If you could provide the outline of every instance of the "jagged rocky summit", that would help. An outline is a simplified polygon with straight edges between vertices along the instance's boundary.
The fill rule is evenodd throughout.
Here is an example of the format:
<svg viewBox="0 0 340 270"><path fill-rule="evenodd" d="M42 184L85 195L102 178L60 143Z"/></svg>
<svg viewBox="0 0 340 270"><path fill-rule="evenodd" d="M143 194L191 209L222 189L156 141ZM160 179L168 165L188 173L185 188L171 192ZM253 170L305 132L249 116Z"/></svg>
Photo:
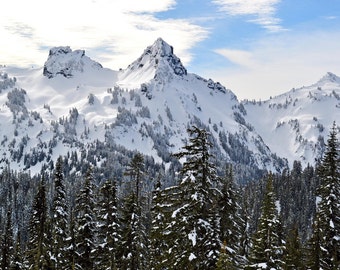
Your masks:
<svg viewBox="0 0 340 270"><path fill-rule="evenodd" d="M124 151L138 151L153 158L157 162L165 164L167 168L171 167L171 153L177 152L188 139L186 129L193 125L209 130L212 134L213 152L219 162L231 162L250 179L260 170L280 171L295 159L313 163L323 151L323 142L330 122L334 118L339 119L339 94L340 85L336 76L330 73L326 74L327 83L318 83L307 88L293 90L268 101L258 102L239 102L235 94L219 83L188 72L174 52L173 48L163 40L159 38L125 69L116 71L105 68L100 64L86 56L84 50L73 50L69 47L56 47L51 49L43 68L26 70L1 67L0 74L0 139L1 143L0 156L0 167L9 164L13 167L39 172L42 165L56 160L59 155L67 155L71 152L101 164L105 164L108 154L103 152L104 148L116 153ZM105 145L94 149L99 143Z"/></svg>
<svg viewBox="0 0 340 270"><path fill-rule="evenodd" d="M65 47L59 46L61 47L55 47L50 49L48 58L44 65L43 75L49 78L53 78L59 74L67 78L72 77L77 73L83 72L86 67L90 67L94 69L101 69L102 65L92 60L85 55L85 50L77 50L73 51L69 46L63 46Z"/></svg>

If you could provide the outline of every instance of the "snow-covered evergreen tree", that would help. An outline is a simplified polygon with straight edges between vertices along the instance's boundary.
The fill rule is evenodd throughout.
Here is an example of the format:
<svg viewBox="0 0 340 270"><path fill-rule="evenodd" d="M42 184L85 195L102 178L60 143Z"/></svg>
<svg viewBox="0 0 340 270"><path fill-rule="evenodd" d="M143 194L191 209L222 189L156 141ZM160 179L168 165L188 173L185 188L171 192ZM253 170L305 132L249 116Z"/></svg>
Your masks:
<svg viewBox="0 0 340 270"><path fill-rule="evenodd" d="M13 256L13 260L10 267L10 270L20 270L25 269L24 264L24 255L22 251L21 244L21 234L19 230L16 239L16 244Z"/></svg>
<svg viewBox="0 0 340 270"><path fill-rule="evenodd" d="M273 189L273 177L270 173L267 180L266 188L261 209L262 210L257 231L256 232L253 237L252 246L250 253L249 260L249 265L244 268L247 269L282 269L283 240L280 237L280 222L278 216Z"/></svg>
<svg viewBox="0 0 340 270"><path fill-rule="evenodd" d="M185 158L181 172L181 180L178 186L178 191L173 194L176 198L178 204L174 210L171 217L172 219L167 229L173 234L169 239L174 242L169 244L174 247L171 254L176 262L169 269L213 269L215 268L221 246L220 236L219 215L216 199L219 194L217 187L219 180L217 176L215 165L211 161L212 156L209 152L211 145L209 141L209 133L205 130L193 127L187 130L190 136L188 145L184 146L182 151L174 155L178 159Z"/></svg>
<svg viewBox="0 0 340 270"><path fill-rule="evenodd" d="M94 195L95 187L93 181L92 169L90 168L87 173L85 177L85 181L84 185L79 194L76 200L76 213L75 240L76 248L75 269L80 270L94 269L94 256L96 248L95 239L95 235L96 223L94 210L95 204L95 200Z"/></svg>
<svg viewBox="0 0 340 270"><path fill-rule="evenodd" d="M321 236L320 241L321 246L320 267L324 269L338 269L340 266L340 156L339 143L337 137L336 125L334 124L327 141L326 150L320 166L318 172L321 179L321 185L319 191L317 210L318 218L318 225L320 229Z"/></svg>
<svg viewBox="0 0 340 270"><path fill-rule="evenodd" d="M50 233L49 228L49 222L47 212L46 190L45 185L45 181L43 177L38 188L38 192L37 192L33 202L32 210L32 214L29 227L29 239L28 246L26 252L26 259L25 264L28 269L53 269L51 265L50 248L50 241L49 237Z"/></svg>
<svg viewBox="0 0 340 270"><path fill-rule="evenodd" d="M174 210L178 207L179 203L178 186L174 186L161 190L161 185L159 180L155 187L153 194L152 208L151 211L152 223L150 235L150 263L151 269L160 270L173 267L175 264L175 260L173 253L177 248L179 237L176 231L171 231L170 229L172 225L173 219L172 215Z"/></svg>
<svg viewBox="0 0 340 270"><path fill-rule="evenodd" d="M118 255L118 247L121 242L121 227L120 220L118 216L117 207L117 194L116 183L111 181L112 180L107 180L103 185L100 190L99 197L97 205L98 205L98 222L97 237L98 245L96 259L96 269L100 270L111 270L118 269L120 259Z"/></svg>
<svg viewBox="0 0 340 270"><path fill-rule="evenodd" d="M52 224L51 222L53 242L52 249L52 257L54 261L54 267L57 269L66 269L68 264L67 255L67 250L69 247L68 222L69 224L68 203L66 197L66 193L65 189L62 163L63 163L62 157L59 157L56 163L54 175L54 195L52 209Z"/></svg>
<svg viewBox="0 0 340 270"><path fill-rule="evenodd" d="M289 232L286 238L286 242L285 247L283 260L284 262L284 270L304 270L303 255L301 241L299 235L297 226L296 224Z"/></svg>
<svg viewBox="0 0 340 270"><path fill-rule="evenodd" d="M122 260L121 265L121 269L128 270L141 270L148 269L148 247L149 247L145 223L145 214L143 210L143 198L141 195L141 190L144 171L144 159L141 154L137 153L132 159L124 175L130 176L131 186L132 187L130 192L124 199L124 203L122 211L122 230L121 255Z"/></svg>
<svg viewBox="0 0 340 270"><path fill-rule="evenodd" d="M221 194L219 201L218 200L220 218L221 236L221 241L226 242L229 248L224 252L227 252L230 259L234 266L235 267L241 264L242 258L240 258L240 254L241 244L240 239L242 239L241 231L244 226L244 222L241 216L241 207L239 203L239 194L236 186L234 182L232 167L230 164L226 168L225 177L222 179Z"/></svg>
<svg viewBox="0 0 340 270"><path fill-rule="evenodd" d="M163 194L161 187L161 182L160 176L156 182L152 196L152 204L151 213L152 223L150 235L150 265L152 270L161 270L163 267L163 259L166 252L169 248L166 244L164 232L166 224L166 216L167 214L164 209L166 202L164 199Z"/></svg>
<svg viewBox="0 0 340 270"><path fill-rule="evenodd" d="M2 236L1 241L1 269L8 270L13 263L14 261L14 242L13 235L12 216L12 212L10 207L7 212L6 219L6 223L5 230Z"/></svg>
<svg viewBox="0 0 340 270"><path fill-rule="evenodd" d="M227 245L225 240L224 242L221 249L218 260L216 264L216 270L234 270L238 269L232 261L228 254L227 249Z"/></svg>

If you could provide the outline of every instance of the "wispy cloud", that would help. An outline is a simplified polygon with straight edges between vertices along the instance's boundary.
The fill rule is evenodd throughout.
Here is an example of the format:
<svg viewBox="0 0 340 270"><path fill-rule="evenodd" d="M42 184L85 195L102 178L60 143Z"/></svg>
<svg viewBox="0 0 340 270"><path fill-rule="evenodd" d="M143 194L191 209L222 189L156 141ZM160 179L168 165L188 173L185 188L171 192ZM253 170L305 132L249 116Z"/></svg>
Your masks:
<svg viewBox="0 0 340 270"><path fill-rule="evenodd" d="M47 57L47 51L42 51L41 48L49 48L54 46L69 45L73 49L86 49L89 56L95 60L101 62L104 66L116 69L120 67L124 68L132 61L141 54L145 47L152 44L158 37L162 37L176 48L176 52L184 62L189 62L191 58L190 49L198 42L207 37L207 30L187 19L160 19L155 16L159 12L164 12L176 7L176 0L150 0L146 1L136 0L113 1L109 0L89 0L77 1L61 0L57 1L35 0L27 1L17 0L5 1L2 5L3 14L0 18L0 34L2 42L0 49L0 64L17 64L25 65L29 64L42 65ZM104 51L97 49L106 47Z"/></svg>
<svg viewBox="0 0 340 270"><path fill-rule="evenodd" d="M254 66L254 60L251 52L242 50L237 50L233 49L223 48L224 49L219 49L213 50L217 53L221 55L227 59L234 64L238 65L239 66L246 67L250 68Z"/></svg>
<svg viewBox="0 0 340 270"><path fill-rule="evenodd" d="M281 20L276 17L277 6L282 0L212 0L213 3L217 5L221 11L234 16L243 16L247 15L255 17L247 21L261 25L264 28L272 32L277 32L285 30L281 25Z"/></svg>
<svg viewBox="0 0 340 270"><path fill-rule="evenodd" d="M220 81L235 92L239 98L258 99L266 99L270 96L278 95L287 91L294 87L301 87L304 85L311 85L329 71L334 73L340 76L340 68L338 62L340 55L337 44L340 44L340 31L320 31L309 32L285 32L273 37L269 37L253 43L247 51L242 51L225 48L215 50L215 52L226 58L227 62L224 68L217 70L206 71L205 74ZM229 65L231 61L233 65Z"/></svg>

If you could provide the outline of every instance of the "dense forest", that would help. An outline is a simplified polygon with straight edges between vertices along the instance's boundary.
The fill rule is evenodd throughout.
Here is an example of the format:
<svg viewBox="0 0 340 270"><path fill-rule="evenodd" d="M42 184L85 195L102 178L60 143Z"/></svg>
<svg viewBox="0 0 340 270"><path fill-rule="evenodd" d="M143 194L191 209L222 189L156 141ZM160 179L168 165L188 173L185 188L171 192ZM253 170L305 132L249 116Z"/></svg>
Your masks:
<svg viewBox="0 0 340 270"><path fill-rule="evenodd" d="M314 166L302 167L300 162L295 161L292 169L285 169L280 174L268 172L260 180L239 182L234 179L234 165L227 164L222 168L211 150L212 145L208 131L194 126L188 129L190 138L181 151L172 155L171 159L177 159L169 169L155 163L152 159L137 152L130 153L130 158L117 154L111 161L85 160L74 153L58 158L56 163L42 168L41 174L32 176L27 172L14 171L9 168L2 171L0 177L0 216L1 246L0 261L1 269L131 269L206 269L340 269L340 160L338 136L335 123L328 138L325 152L322 159Z"/></svg>

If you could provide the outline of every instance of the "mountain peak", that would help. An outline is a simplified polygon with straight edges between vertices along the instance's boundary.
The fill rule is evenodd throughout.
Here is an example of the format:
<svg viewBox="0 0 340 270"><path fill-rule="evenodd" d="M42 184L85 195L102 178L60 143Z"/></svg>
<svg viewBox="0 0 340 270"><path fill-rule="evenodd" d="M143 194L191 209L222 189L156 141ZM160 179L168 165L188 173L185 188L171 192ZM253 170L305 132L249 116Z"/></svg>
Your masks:
<svg viewBox="0 0 340 270"><path fill-rule="evenodd" d="M55 47L50 49L48 58L44 65L43 75L49 78L52 78L60 74L67 78L72 77L77 73L82 72L88 67L93 69L100 69L102 68L101 64L97 63L86 56L84 50L77 50L73 51L69 46L61 46Z"/></svg>
<svg viewBox="0 0 340 270"><path fill-rule="evenodd" d="M158 38L152 45L147 48L148 49L150 48L152 52L161 56L161 57L173 55L173 47L171 46L161 38Z"/></svg>
<svg viewBox="0 0 340 270"><path fill-rule="evenodd" d="M340 84L340 77L339 77L333 73L331 72L327 72L318 82L318 83L322 83L329 82L336 83Z"/></svg>
<svg viewBox="0 0 340 270"><path fill-rule="evenodd" d="M182 64L180 59L173 53L173 47L171 46L161 38L158 38L152 45L147 47L139 58L131 64L124 70L120 80L132 82L141 83L149 81L152 79L157 79L157 80L171 77L172 74L179 76L183 76L187 75L187 70Z"/></svg>

